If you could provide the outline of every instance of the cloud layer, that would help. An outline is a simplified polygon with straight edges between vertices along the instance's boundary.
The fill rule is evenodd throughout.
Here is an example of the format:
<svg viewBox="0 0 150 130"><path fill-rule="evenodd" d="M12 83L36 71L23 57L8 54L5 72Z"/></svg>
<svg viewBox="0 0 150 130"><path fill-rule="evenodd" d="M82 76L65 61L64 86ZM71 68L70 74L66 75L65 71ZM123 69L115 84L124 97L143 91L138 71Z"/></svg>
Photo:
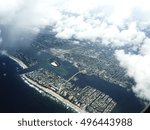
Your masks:
<svg viewBox="0 0 150 130"><path fill-rule="evenodd" d="M125 45L135 47L140 50L138 54L134 54L131 52L126 52L126 54L124 50L116 50L116 58L120 61L120 65L126 69L129 76L135 79L136 83L132 90L140 97L145 99L150 100L150 72L148 67L150 66L150 44L149 35L145 32L150 26L150 10L148 0L10 0L0 0L0 45L3 41L1 35L3 32L1 26L9 27L9 35L14 35L16 39L20 33L26 31L31 31L35 33L39 32L40 28L44 28L47 24L53 27L53 31L56 32L56 37L67 39L74 38L82 40L89 40L94 42L96 41L102 44L106 45L110 45L113 47L118 47L123 48Z"/></svg>
<svg viewBox="0 0 150 130"><path fill-rule="evenodd" d="M108 0L104 2L103 0L97 1L91 2L93 1L86 2L83 0L83 2L79 3L79 0L75 1L73 0L73 4L72 2L65 8L64 9L65 12L69 12L71 14L76 14L74 15L61 14L60 21L57 21L54 27L54 31L57 32L57 37L66 39L71 38L90 40L94 42L97 41L101 41L102 39L102 44L109 45L107 44L111 44L114 46L123 46L127 44L138 44L142 43L145 37L145 33L142 30L145 26L150 25L144 21L148 18L143 16L143 15L146 8L145 5L141 4L140 2L136 4L136 5L131 2L127 1L121 1L116 0L112 2L112 1ZM141 16L137 16L137 11L136 10L140 11L141 15ZM139 18L142 16L142 20ZM88 6L85 6L85 2L86 4ZM138 7L139 9L136 8Z"/></svg>
<svg viewBox="0 0 150 130"><path fill-rule="evenodd" d="M126 53L122 50L118 50L120 51L116 51L116 56L119 61L120 61L120 65L125 68L127 69L127 75L135 79L136 84L133 88L133 86L131 86L133 91L137 94L138 97L148 100L150 100L150 69L149 71L150 63L150 50L146 55L144 51L144 55L127 54L124 54ZM149 45L149 50L150 48L150 42L148 43Z"/></svg>
<svg viewBox="0 0 150 130"><path fill-rule="evenodd" d="M137 44L142 42L146 35L140 30L146 26L150 25L150 19L149 15L148 15L150 11L146 3L146 0L133 1L127 0L120 1L118 0L87 0L89 1L83 0L24 0L0 0L0 24L9 25L13 28L10 28L14 31L28 29L35 32L38 32L40 28L49 25L53 26L53 30L58 34L55 36L66 39L74 37L74 38L94 41L101 40L103 44L112 44L115 46L122 46L126 44ZM146 16L142 15L146 13Z"/></svg>

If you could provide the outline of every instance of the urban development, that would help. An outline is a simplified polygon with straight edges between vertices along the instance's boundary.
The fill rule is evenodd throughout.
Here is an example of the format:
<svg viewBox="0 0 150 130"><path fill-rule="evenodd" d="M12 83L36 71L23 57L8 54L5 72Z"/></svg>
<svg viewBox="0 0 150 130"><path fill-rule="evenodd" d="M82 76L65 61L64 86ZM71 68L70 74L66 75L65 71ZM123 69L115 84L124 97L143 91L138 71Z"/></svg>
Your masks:
<svg viewBox="0 0 150 130"><path fill-rule="evenodd" d="M57 100L71 109L76 112L87 112L94 113L98 112L100 113L107 112L111 112L117 106L117 102L109 95L103 92L91 85L84 85L80 86L79 81L82 82L79 77L86 76L95 76L106 81L123 87L127 87L133 85L134 81L127 76L125 70L119 66L118 62L113 54L113 48L95 43L93 47L89 41L79 41L75 39L70 39L68 40L64 39L54 38L56 33L45 30L43 30L35 39L31 41L31 47L27 50L23 50L19 49L15 51L8 51L7 55L12 59L16 61L18 64L24 68L20 75L23 80L28 84L41 90L50 95ZM101 84L98 85L101 86Z"/></svg>

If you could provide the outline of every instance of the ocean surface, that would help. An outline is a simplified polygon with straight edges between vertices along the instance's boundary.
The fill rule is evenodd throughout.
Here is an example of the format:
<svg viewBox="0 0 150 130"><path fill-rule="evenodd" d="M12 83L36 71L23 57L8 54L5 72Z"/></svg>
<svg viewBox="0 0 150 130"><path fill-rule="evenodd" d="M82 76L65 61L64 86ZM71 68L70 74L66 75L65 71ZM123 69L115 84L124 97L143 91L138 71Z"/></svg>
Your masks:
<svg viewBox="0 0 150 130"><path fill-rule="evenodd" d="M63 105L51 99L43 93L43 94L40 93L36 90L27 85L19 76L19 72L23 72L19 65L7 57L3 56L0 56L0 112L37 112L44 113L42 112L53 113L65 113L72 112L72 111L68 109ZM140 112L145 106L144 102L136 97L132 91L127 91L126 89L114 84L112 84L101 79L95 76L88 76L80 74L76 77L79 79L77 82L71 82L78 86L83 87L87 85L93 86L106 94L110 95L117 103L117 107L112 111L114 112ZM67 63L63 63L66 64L67 67Z"/></svg>
<svg viewBox="0 0 150 130"><path fill-rule="evenodd" d="M69 110L63 105L51 99L47 96L44 94L39 93L38 91L33 88L32 88L25 83L24 82L19 76L19 74L18 74L21 69L18 64L13 61L7 57L5 56L0 55L0 113L15 113L13 112L22 113L64 113L68 113L73 111Z"/></svg>

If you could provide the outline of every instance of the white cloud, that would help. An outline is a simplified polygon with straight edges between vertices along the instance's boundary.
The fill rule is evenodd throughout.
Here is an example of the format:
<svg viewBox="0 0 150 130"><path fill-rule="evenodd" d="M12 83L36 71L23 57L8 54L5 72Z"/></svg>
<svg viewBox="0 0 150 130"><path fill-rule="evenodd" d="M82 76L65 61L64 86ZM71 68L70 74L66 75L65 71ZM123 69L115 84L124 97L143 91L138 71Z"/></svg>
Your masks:
<svg viewBox="0 0 150 130"><path fill-rule="evenodd" d="M146 39L143 44L141 48L141 54L137 54L139 55L128 53L127 55L123 50L119 50L115 52L117 53L115 54L117 58L120 62L120 65L125 68L126 68L128 76L131 77L135 80L136 84L133 88L133 86L131 86L134 92L141 98L148 100L150 100L150 73L149 69L150 65L150 39Z"/></svg>
<svg viewBox="0 0 150 130"><path fill-rule="evenodd" d="M150 41L148 37L143 30L150 27L150 11L149 4L148 0L0 0L0 27L1 25L9 27L10 34L18 33L17 34L26 30L30 30L38 33L39 29L44 27L47 25L51 25L56 33L56 37L67 39L74 37L74 38L87 40L96 41L100 39L102 44L122 47L126 45L131 45L140 50L138 55L127 53L129 54L125 54L124 51L116 51L116 56L122 66L127 69L128 75L134 78L136 82L136 86L132 89L137 93L138 96L143 97L150 100L150 84L148 79L150 76L150 72L148 67L150 59ZM0 42L2 42L2 38L0 38Z"/></svg>
<svg viewBox="0 0 150 130"><path fill-rule="evenodd" d="M145 39L142 46L140 50L140 53L143 55L150 55L150 38L146 38L148 39Z"/></svg>
<svg viewBox="0 0 150 130"><path fill-rule="evenodd" d="M0 24L8 24L13 26L13 29L21 30L28 29L37 31L38 29L47 25L52 25L57 33L57 37L64 38L69 38L74 37L80 39L85 39L95 41L101 38L104 44L109 44L113 43L113 45L122 46L129 43L142 42L144 37L144 35L139 26L132 26L133 22L139 25L139 20L142 26L147 25L143 19L148 19L142 15L142 13L144 10L148 15L150 11L147 5L145 0L141 2L141 0L136 1L124 0L123 1L117 0L75 0L17 0L0 0ZM140 11L141 15L137 21L136 19L137 17L136 10ZM76 13L76 16L72 15ZM132 19L134 15L135 19ZM132 40L132 42L128 41ZM149 20L150 22L150 17Z"/></svg>
<svg viewBox="0 0 150 130"><path fill-rule="evenodd" d="M66 12L73 13L77 14L77 16L71 15L62 14L61 17L60 21L57 21L55 26L54 27L54 31L58 34L55 36L66 39L73 37L79 39L83 39L87 40L96 41L97 39L101 39L103 44L111 44L114 46L123 46L127 44L141 44L145 38L145 33L141 30L145 24L147 27L148 25L144 23L144 19L147 18L143 16L143 10L145 10L145 5L138 1L136 3L128 1L121 1L121 2L117 0L113 1L113 2L109 0L105 1L102 0L98 1L90 1L86 2L83 0L82 2L77 0L71 0L73 1L66 3L67 7L63 8ZM143 18L143 19L140 19L136 20L137 15L137 11L140 11ZM150 10L146 10L147 14ZM139 18L142 16L138 16Z"/></svg>
<svg viewBox="0 0 150 130"><path fill-rule="evenodd" d="M29 29L34 30L35 28L39 29L41 27L45 27L43 26L54 24L54 22L58 21L59 19L60 12L58 11L54 5L54 2L53 2L46 0L11 0L13 1L5 0L6 1L0 0L0 24L5 25L9 25L13 26L14 29L22 30L25 29ZM56 0L55 4L56 2L59 0Z"/></svg>
<svg viewBox="0 0 150 130"><path fill-rule="evenodd" d="M92 29L92 30L98 27L99 27L100 30L100 23L104 22L115 25L118 29L118 26L122 25L122 27L125 23L127 19L130 19L133 11L133 8L137 7L140 9L147 7L147 4L141 4L140 1L132 2L128 0L122 0L124 1L116 0L87 0L53 0L10 0L12 1L6 0L0 0L0 15L1 19L0 22L9 22L13 24L15 24L20 27L22 26L26 27L31 26L43 26L56 23L56 27L63 28L60 30L64 30L64 28L67 28L72 27L67 24L71 24L74 28L72 28L75 34L79 32L80 33L87 38L86 31ZM76 14L79 14L77 15L83 18L84 19L79 19L79 17L75 17L71 15L64 14L64 12ZM83 30L83 26L86 27L84 28L88 27L83 25L89 25L87 26L91 28L88 28L87 30ZM98 31L97 35L94 35L95 38L100 37ZM60 21L64 23L61 27L60 25ZM80 28L76 31L75 28L76 27ZM70 21L68 20L72 20L75 19L74 21ZM63 32L59 32L57 33L61 33ZM143 0L142 3L144 3Z"/></svg>

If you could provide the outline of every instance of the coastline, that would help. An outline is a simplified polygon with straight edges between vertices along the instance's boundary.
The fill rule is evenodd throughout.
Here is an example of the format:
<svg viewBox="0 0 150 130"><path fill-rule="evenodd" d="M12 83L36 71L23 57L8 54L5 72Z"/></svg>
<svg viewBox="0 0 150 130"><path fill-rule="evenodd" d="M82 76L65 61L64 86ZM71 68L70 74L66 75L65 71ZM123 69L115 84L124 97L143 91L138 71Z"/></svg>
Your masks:
<svg viewBox="0 0 150 130"><path fill-rule="evenodd" d="M47 88L45 88L40 85L29 78L23 74L21 76L22 80L26 83L31 87L35 88L39 88L38 89L43 91L54 97L62 103L68 107L69 107L75 111L79 113L85 113L87 112L83 110L78 107L69 101L65 99L61 96L58 94Z"/></svg>
<svg viewBox="0 0 150 130"><path fill-rule="evenodd" d="M22 62L22 61L15 57L7 53L5 55L7 56L18 64L24 69L27 69L29 67Z"/></svg>
<svg viewBox="0 0 150 130"><path fill-rule="evenodd" d="M67 106L68 107L69 107L75 111L79 113L85 113L87 112L81 109L80 108L69 101L63 98L63 97L51 90L43 87L37 83L30 79L28 77L23 74L19 77L21 77L21 79L31 87L37 90L37 91L40 90L41 90L47 93L51 96L55 98L63 104ZM29 67L22 62L22 61L15 57L10 55L11 54L6 53L5 55L7 56L14 61L20 66L24 69L26 69Z"/></svg>

